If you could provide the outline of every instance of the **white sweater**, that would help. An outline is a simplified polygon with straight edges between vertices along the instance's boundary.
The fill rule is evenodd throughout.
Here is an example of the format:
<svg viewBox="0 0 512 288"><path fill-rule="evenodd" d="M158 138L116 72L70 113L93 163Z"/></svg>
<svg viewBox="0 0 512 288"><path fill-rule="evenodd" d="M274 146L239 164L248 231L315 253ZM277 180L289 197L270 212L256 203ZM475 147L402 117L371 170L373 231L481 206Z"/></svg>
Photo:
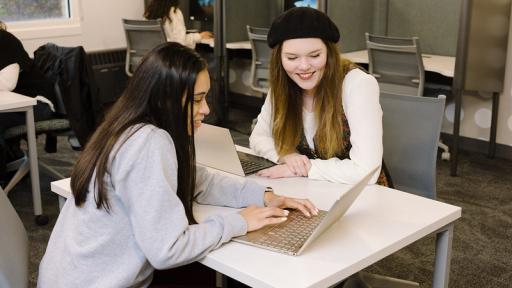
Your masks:
<svg viewBox="0 0 512 288"><path fill-rule="evenodd" d="M189 225L182 203L176 195L177 183L177 160L173 141L168 133L151 125L147 125L140 129L121 146L109 169L110 175L105 177L106 188L111 207L110 215L102 208L97 210L93 193L89 193L85 203L80 207L75 206L73 196L67 200L58 218L39 268L38 287L146 287L151 281L154 269L167 269L196 261L232 238L246 233L246 222L240 214L234 213L213 216L196 225ZM197 167L196 186L197 203L241 207L253 204L263 206L264 187L253 182L233 178L210 173L202 167ZM89 191L95 191L91 183Z"/></svg>
<svg viewBox="0 0 512 288"><path fill-rule="evenodd" d="M199 33L187 33L183 15L180 9L172 7L169 13L169 17L172 21L166 20L163 25L166 36L168 42L177 42L192 49L195 48L195 44L201 40L201 37Z"/></svg>
<svg viewBox="0 0 512 288"><path fill-rule="evenodd" d="M325 160L317 159L311 160L312 166L307 177L311 179L325 180L333 182L353 184L360 179L373 168L381 164L383 155L382 134L382 112L379 100L379 86L374 77L358 69L353 69L344 77L342 94L343 99L342 103L351 132L350 141L352 147L349 152L349 158L345 159L333 158ZM267 97L259 115L257 123L250 137L250 147L255 153L277 163L279 157L275 147L272 132L273 119L272 110L271 91L269 91ZM314 149L313 139L317 129L317 121L313 114L304 110L303 115L304 132L309 146ZM372 178L371 183L376 183L380 170Z"/></svg>

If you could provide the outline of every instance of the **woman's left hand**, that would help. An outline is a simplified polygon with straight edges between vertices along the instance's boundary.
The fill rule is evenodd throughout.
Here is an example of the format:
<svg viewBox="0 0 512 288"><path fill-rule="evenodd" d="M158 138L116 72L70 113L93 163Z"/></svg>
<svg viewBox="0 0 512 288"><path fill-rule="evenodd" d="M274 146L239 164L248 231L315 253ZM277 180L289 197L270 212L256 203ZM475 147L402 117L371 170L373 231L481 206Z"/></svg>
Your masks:
<svg viewBox="0 0 512 288"><path fill-rule="evenodd" d="M280 164L263 170L258 171L256 174L258 176L267 177L272 179L277 178L296 177L298 176L289 169L288 165L284 164Z"/></svg>
<svg viewBox="0 0 512 288"><path fill-rule="evenodd" d="M272 192L265 192L264 197L264 202L267 207L275 207L283 209L286 208L296 209L302 212L305 216L309 217L312 215L318 215L318 210L315 206L310 200L306 199L293 198L284 196L279 196Z"/></svg>

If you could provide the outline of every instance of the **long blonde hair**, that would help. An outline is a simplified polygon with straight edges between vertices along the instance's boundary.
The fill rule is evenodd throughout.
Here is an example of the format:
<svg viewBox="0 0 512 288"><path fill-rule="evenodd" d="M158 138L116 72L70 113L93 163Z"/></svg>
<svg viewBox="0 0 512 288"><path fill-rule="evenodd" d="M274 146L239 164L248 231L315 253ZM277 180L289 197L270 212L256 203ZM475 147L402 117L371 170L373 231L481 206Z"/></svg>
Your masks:
<svg viewBox="0 0 512 288"><path fill-rule="evenodd" d="M318 156L324 160L340 154L344 151L348 140L343 138L343 125L342 84L346 73L357 66L348 60L341 58L338 48L334 43L323 41L327 48L327 59L323 75L315 89L314 111L318 127L315 137L315 148ZM300 143L303 132L303 121L302 117L303 105L303 91L286 73L283 67L281 58L282 42L272 50L270 68L270 86L272 91L273 127L272 133L277 151L280 157L290 153L296 152L296 146Z"/></svg>

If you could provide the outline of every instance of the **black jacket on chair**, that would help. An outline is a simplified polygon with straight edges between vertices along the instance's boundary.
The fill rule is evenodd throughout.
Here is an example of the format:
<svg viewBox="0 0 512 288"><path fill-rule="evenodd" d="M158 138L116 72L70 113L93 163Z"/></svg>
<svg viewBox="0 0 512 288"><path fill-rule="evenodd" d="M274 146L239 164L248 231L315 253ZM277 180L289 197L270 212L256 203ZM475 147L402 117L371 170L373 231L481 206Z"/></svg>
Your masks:
<svg viewBox="0 0 512 288"><path fill-rule="evenodd" d="M34 63L53 83L57 83L58 88L56 103L57 112L65 114L81 145L84 146L103 117L102 110L101 101L99 101L99 90L95 83L91 65L83 47L62 47L49 43L38 48L34 53Z"/></svg>

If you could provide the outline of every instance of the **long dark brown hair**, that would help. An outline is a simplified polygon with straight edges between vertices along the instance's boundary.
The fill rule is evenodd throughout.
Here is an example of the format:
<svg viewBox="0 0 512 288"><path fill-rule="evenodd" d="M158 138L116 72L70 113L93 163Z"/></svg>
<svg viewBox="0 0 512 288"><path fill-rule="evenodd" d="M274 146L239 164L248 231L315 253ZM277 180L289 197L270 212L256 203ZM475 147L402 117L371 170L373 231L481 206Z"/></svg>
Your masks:
<svg viewBox="0 0 512 288"><path fill-rule="evenodd" d="M169 17L169 12L173 9L177 9L179 5L179 0L151 0L149 4L148 4L144 13L144 17L149 20L156 19L162 19L163 23L167 20L171 22L171 20Z"/></svg>
<svg viewBox="0 0 512 288"><path fill-rule="evenodd" d="M192 215L193 194L195 187L195 153L193 136L189 135L188 126L193 127L192 107L195 82L198 74L206 68L206 63L196 52L178 43L170 42L157 46L145 56L136 70L122 95L108 113L104 121L95 132L81 154L72 172L71 179L71 186L76 206L81 206L86 200L90 182L94 180L93 187L97 209L103 208L110 212L109 196L106 189L104 180L106 175L111 173L109 159L114 159L118 149L114 151L114 146L119 147L138 130L129 128L140 127L150 124L168 132L173 140L176 151L178 166L178 181L177 194L185 207L186 214L191 223L195 222ZM92 180L93 172L97 175ZM125 133L130 133L126 136L120 137ZM123 141L117 146L118 141Z"/></svg>
<svg viewBox="0 0 512 288"><path fill-rule="evenodd" d="M343 132L342 116L343 112L342 99L342 84L346 73L357 66L347 60L340 58L339 50L335 44L327 41L323 41L327 49L327 57L325 69L321 78L315 89L314 111L318 126L315 136L315 148L320 158L327 159L336 156L344 150L347 139L342 138ZM270 68L270 86L272 91L273 127L273 137L278 155L283 156L290 153L296 152L296 146L300 143L303 130L302 112L303 108L303 90L287 74L283 67L281 58L282 48L282 42L272 50Z"/></svg>

